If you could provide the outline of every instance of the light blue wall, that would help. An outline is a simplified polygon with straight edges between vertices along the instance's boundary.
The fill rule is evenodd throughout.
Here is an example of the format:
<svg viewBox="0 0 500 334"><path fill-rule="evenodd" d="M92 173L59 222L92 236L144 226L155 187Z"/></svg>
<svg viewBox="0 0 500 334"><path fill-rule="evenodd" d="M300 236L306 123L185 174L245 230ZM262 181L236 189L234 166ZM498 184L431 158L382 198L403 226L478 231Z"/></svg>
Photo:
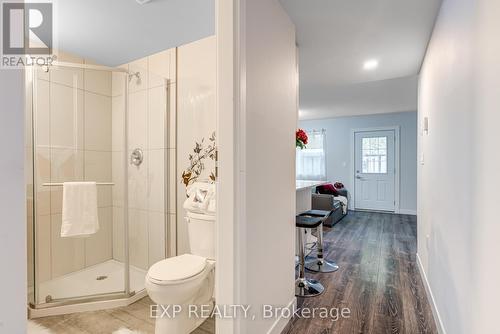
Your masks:
<svg viewBox="0 0 500 334"><path fill-rule="evenodd" d="M299 121L299 126L304 129L326 129L326 140L327 176L328 180L333 182L338 181L342 182L348 190L354 188L351 183L353 167L351 161L351 133L352 129L357 129L378 127L399 126L401 131L400 136L401 141L400 146L400 162L401 166L400 175L400 210L404 213L416 213L417 201L417 112L405 112L403 113L394 113L364 116L344 117L317 120L303 121Z"/></svg>

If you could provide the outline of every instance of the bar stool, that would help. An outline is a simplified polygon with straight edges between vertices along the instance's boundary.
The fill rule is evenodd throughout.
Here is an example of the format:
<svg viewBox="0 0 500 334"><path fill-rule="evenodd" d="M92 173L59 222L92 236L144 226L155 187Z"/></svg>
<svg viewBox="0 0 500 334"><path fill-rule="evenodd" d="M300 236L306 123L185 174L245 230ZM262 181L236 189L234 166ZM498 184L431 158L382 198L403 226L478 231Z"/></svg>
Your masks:
<svg viewBox="0 0 500 334"><path fill-rule="evenodd" d="M307 217L322 218L322 222L317 228L318 235L317 250L317 257L312 259L307 260L305 263L305 268L311 271L325 273L338 271L339 267L336 263L325 260L323 256L323 223L334 211L316 210L310 210L300 214L303 217Z"/></svg>
<svg viewBox="0 0 500 334"><path fill-rule="evenodd" d="M322 225L323 219L322 217L296 216L296 226L298 235L299 249L299 276L296 281L295 286L295 295L298 297L311 297L319 295L324 292L324 288L322 284L316 280L310 279L305 278L305 247L303 239L304 229L309 228L316 228Z"/></svg>

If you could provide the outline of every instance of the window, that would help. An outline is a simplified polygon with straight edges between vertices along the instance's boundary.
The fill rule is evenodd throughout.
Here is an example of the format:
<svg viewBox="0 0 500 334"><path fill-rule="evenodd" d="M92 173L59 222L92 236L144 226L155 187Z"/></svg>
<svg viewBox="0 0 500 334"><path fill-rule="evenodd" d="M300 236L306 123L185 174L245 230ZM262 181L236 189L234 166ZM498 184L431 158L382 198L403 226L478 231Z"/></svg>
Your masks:
<svg viewBox="0 0 500 334"><path fill-rule="evenodd" d="M383 174L387 173L387 137L373 137L369 138L362 138L362 173Z"/></svg>
<svg viewBox="0 0 500 334"><path fill-rule="evenodd" d="M325 130L314 130L312 131L306 131L309 139L306 148L302 150L298 149L296 156L296 178L300 180L326 180L326 170L325 147Z"/></svg>

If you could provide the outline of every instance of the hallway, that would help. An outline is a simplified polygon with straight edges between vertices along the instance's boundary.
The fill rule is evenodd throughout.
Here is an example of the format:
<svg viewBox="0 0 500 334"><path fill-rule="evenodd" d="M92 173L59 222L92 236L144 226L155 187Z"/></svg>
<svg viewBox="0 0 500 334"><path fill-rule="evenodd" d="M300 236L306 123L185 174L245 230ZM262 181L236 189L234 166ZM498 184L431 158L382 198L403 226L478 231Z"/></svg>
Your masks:
<svg viewBox="0 0 500 334"><path fill-rule="evenodd" d="M325 228L325 240L326 258L336 261L340 268L337 272L320 274L306 273L306 276L319 280L325 287L325 292L318 297L299 300L297 306L310 308L319 307L350 308L350 316L333 322L331 318L321 319L293 318L282 333L286 334L361 333L437 333L432 314L418 270L416 259L417 224L415 216L365 212L349 212L349 215L331 229Z"/></svg>

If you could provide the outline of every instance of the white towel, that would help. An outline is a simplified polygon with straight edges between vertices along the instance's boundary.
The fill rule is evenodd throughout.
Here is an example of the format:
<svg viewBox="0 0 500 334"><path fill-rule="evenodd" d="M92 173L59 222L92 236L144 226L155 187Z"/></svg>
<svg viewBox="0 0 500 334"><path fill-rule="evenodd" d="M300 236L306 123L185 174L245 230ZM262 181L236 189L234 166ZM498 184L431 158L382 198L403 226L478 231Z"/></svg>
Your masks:
<svg viewBox="0 0 500 334"><path fill-rule="evenodd" d="M186 210L203 214L209 212L215 213L215 185L205 182L197 182L187 187L186 192L188 197L183 204L183 208Z"/></svg>
<svg viewBox="0 0 500 334"><path fill-rule="evenodd" d="M99 229L97 201L97 187L95 182L65 182L63 185L63 203L62 214L61 237L77 237L88 236L96 233Z"/></svg>

